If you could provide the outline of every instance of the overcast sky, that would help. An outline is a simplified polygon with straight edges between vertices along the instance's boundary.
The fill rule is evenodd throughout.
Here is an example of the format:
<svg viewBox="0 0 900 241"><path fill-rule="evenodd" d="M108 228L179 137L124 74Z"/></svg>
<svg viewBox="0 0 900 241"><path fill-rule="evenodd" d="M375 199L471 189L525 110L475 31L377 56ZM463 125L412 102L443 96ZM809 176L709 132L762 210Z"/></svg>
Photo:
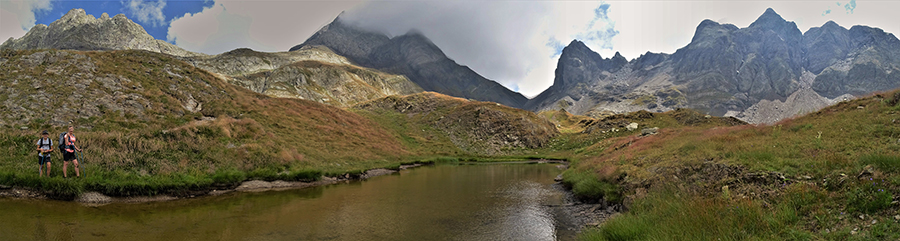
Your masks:
<svg viewBox="0 0 900 241"><path fill-rule="evenodd" d="M349 23L395 35L401 35L416 28L427 36L451 58L483 75L527 96L535 96L552 84L554 71L561 49L573 39L579 39L607 59L617 51L630 60L648 51L670 53L688 44L697 25L705 18L746 28L769 6L788 21L795 21L802 32L831 20L846 28L857 24L881 28L896 35L900 30L900 18L895 13L900 7L900 1L565 1L286 1L217 1L133 0L107 1L0 0L0 38L21 37L36 24L49 24L73 8L82 8L96 17L105 12L113 15L121 13L145 27L151 35L191 51L216 54L243 47L269 52L284 51L303 41L344 11L342 18Z"/></svg>

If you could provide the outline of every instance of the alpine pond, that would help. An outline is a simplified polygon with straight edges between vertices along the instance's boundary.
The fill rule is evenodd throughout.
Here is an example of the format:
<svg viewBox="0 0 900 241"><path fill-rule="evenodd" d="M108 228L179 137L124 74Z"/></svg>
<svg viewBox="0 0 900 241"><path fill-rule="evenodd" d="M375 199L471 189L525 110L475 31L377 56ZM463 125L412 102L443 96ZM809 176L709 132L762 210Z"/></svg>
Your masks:
<svg viewBox="0 0 900 241"><path fill-rule="evenodd" d="M89 207L72 202L0 199L0 213L6 218L0 219L0 232L13 240L130 240L197 240L201 239L234 240L544 240L571 239L574 234L559 213L554 207L565 202L565 194L552 180L562 171L559 166L548 164L478 164L474 165L437 165L402 171L396 174L343 184L304 189L255 193L235 193L201 198L138 204L117 203L98 207Z"/></svg>

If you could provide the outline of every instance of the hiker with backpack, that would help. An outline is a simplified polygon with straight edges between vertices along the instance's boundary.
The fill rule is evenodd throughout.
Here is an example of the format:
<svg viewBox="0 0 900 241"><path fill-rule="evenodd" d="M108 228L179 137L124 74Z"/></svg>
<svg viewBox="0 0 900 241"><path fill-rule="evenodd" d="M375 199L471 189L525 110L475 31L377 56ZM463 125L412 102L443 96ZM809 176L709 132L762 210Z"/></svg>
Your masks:
<svg viewBox="0 0 900 241"><path fill-rule="evenodd" d="M64 177L67 178L67 167L70 161L73 162L77 178L80 177L79 166L78 160L76 157L76 151L81 152L82 150L76 144L76 138L74 135L74 126L68 126L68 132L61 134L60 139L61 150L63 153L63 169Z"/></svg>
<svg viewBox="0 0 900 241"><path fill-rule="evenodd" d="M43 176L44 174L43 168L46 163L46 173L47 177L50 177L51 163L50 155L53 150L53 143L49 136L49 132L46 130L44 130L41 135L41 138L36 142L38 154L39 172L39 176Z"/></svg>

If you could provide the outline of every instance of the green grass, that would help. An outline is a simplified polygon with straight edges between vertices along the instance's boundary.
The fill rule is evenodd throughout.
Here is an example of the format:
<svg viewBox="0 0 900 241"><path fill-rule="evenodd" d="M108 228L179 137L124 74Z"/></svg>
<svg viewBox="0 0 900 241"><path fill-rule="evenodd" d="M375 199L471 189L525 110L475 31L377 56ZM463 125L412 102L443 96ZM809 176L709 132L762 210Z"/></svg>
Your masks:
<svg viewBox="0 0 900 241"><path fill-rule="evenodd" d="M861 164L866 165L872 165L882 171L887 172L894 174L900 174L900 156L894 155L864 155L860 159Z"/></svg>
<svg viewBox="0 0 900 241"><path fill-rule="evenodd" d="M572 167L581 172L594 171L593 178L599 180L604 178L597 170L613 168L627 176L619 185L651 187L646 197L636 196L629 212L610 220L600 228L585 232L580 238L587 240L871 240L894 240L897 226L893 219L900 207L891 203L900 189L900 123L896 122L900 114L893 106L876 98L864 98L838 104L811 114L771 125L720 126L701 124L705 120L690 112L657 114L651 119L637 122L643 126L656 125L661 127L660 134L642 138L626 135L601 138L590 147L591 155L576 157ZM685 172L676 170L696 170L705 163L720 164L742 168L730 176L705 178L703 171L697 176L691 176L695 171ZM751 173L777 173L785 178L784 183L750 182L742 177ZM866 166L873 166L874 174L860 175ZM680 184L680 188L661 190L660 186ZM585 135L579 137L567 136L567 141L592 138ZM623 189L623 196L635 195L635 190ZM882 220L881 226L871 225L872 219ZM868 215L867 219L852 218L860 215ZM849 234L855 227L859 233L854 235Z"/></svg>
<svg viewBox="0 0 900 241"><path fill-rule="evenodd" d="M781 202L770 207L764 202L741 200L719 197L700 197L692 195L673 187L661 190L657 190L646 197L637 201L629 212L612 219L597 228L587 230L579 239L584 240L754 240L809 240L815 235L800 228L801 215L812 211L804 206L816 202L816 192L795 187L790 193L778 198Z"/></svg>
<svg viewBox="0 0 900 241"><path fill-rule="evenodd" d="M595 203L602 199L614 203L620 203L622 200L621 192L619 187L608 180L601 180L595 175L587 172L570 169L563 173L563 184L569 187L578 199L591 203Z"/></svg>

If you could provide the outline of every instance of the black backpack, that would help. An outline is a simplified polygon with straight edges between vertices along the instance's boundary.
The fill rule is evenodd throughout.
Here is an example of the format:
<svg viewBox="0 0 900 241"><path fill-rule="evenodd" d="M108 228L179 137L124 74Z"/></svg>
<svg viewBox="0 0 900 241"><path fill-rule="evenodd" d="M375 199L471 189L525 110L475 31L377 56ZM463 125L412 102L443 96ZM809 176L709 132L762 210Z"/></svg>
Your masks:
<svg viewBox="0 0 900 241"><path fill-rule="evenodd" d="M65 153L65 139L67 132L64 132L59 135L59 141L58 148L62 155L63 154Z"/></svg>

